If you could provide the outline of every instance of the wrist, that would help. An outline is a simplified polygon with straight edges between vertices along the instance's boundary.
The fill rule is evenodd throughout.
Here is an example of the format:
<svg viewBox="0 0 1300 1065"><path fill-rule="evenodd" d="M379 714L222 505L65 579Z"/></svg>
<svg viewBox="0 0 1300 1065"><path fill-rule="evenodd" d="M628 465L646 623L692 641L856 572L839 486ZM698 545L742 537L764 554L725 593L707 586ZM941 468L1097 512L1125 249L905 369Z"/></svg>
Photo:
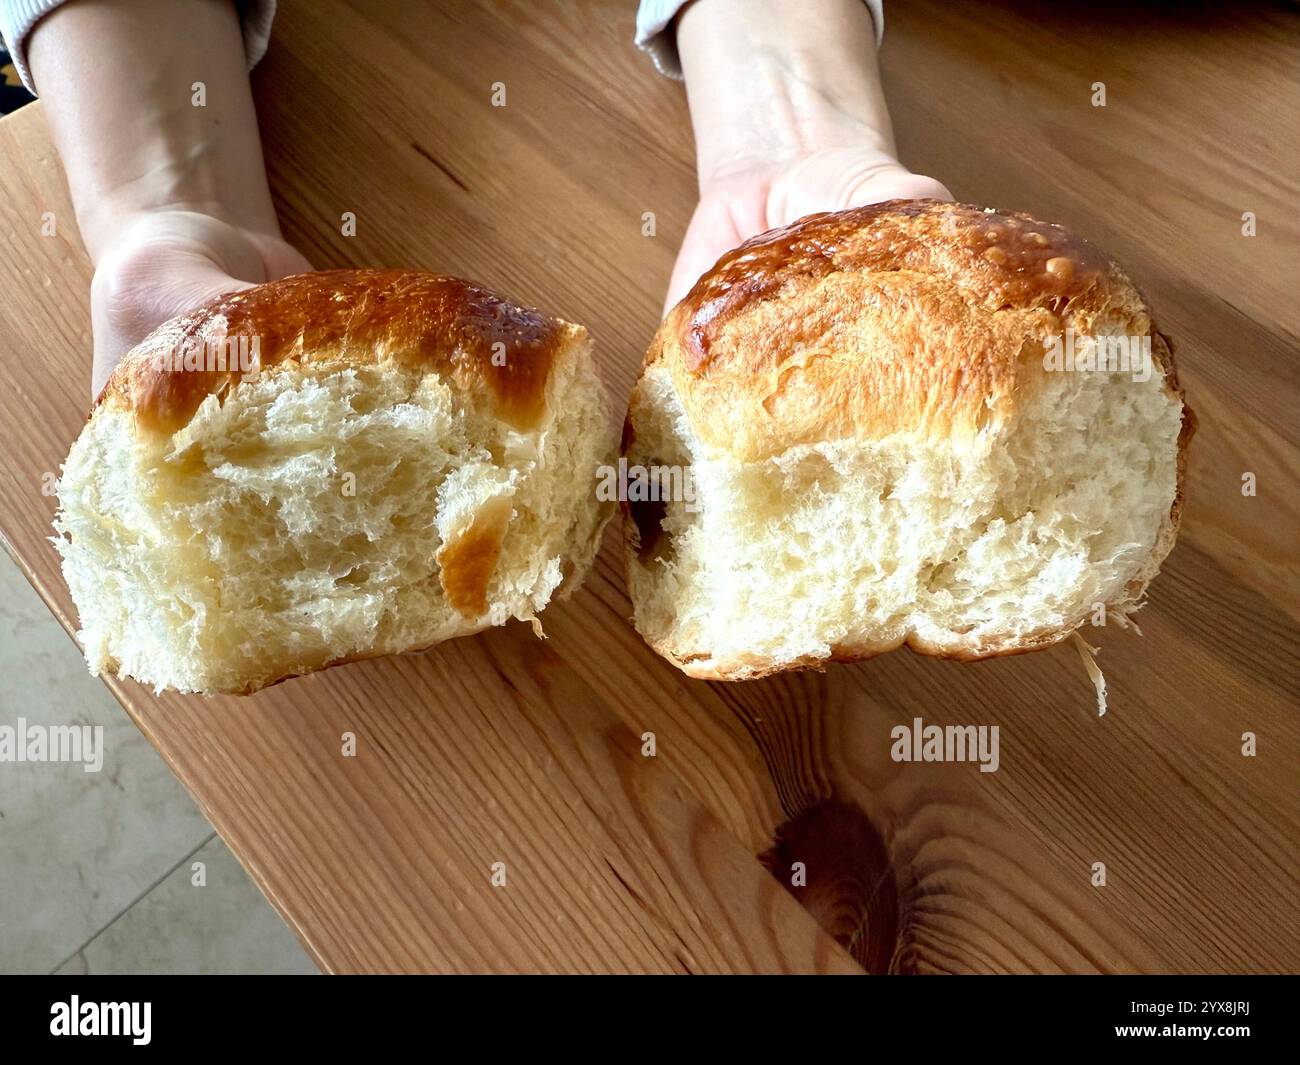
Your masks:
<svg viewBox="0 0 1300 1065"><path fill-rule="evenodd" d="M96 266L116 249L141 239L140 234L166 233L178 227L188 229L196 225L218 224L278 238L280 233L273 209L261 214L230 203L220 195L204 195L203 188L179 188L174 182L156 184L137 183L117 189L112 189L80 201L75 197L78 226L89 257Z"/></svg>
<svg viewBox="0 0 1300 1065"><path fill-rule="evenodd" d="M118 156L111 166L74 166L69 169L69 184L83 241L92 260L97 262L103 249L116 241L129 229L164 216L189 214L213 219L234 227L278 236L279 231L255 135L230 136L201 109L185 104L151 108L151 120L141 123L128 155Z"/></svg>
<svg viewBox="0 0 1300 1065"><path fill-rule="evenodd" d="M893 157L896 152L876 61L874 24L863 0L696 0L678 19L677 37L696 136L698 171L702 188L734 172L783 163L825 149L856 147Z"/></svg>
<svg viewBox="0 0 1300 1065"><path fill-rule="evenodd" d="M93 260L122 229L125 219L153 212L191 210L250 231L276 233L274 213L266 181L236 6L207 0L135 0L131 3L85 1L60 5L39 21L28 40L28 58L53 138L62 158L83 239Z"/></svg>

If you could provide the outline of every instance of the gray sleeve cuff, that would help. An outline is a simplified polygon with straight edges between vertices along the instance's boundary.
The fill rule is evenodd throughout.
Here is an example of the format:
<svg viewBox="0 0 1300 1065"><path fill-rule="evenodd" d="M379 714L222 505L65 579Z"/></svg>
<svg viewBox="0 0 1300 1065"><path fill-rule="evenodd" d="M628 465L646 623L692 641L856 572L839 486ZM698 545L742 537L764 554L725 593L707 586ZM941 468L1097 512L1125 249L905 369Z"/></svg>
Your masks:
<svg viewBox="0 0 1300 1065"><path fill-rule="evenodd" d="M4 40L12 58L15 69L26 88L32 93L36 93L26 61L26 45L28 36L39 20L60 6L66 0L0 0L0 35ZM266 52L276 8L276 0L235 0L240 17L249 70L255 65Z"/></svg>
<svg viewBox="0 0 1300 1065"><path fill-rule="evenodd" d="M674 18L689 0L640 0L634 42L636 46L649 53L660 73L679 80L683 77L674 34L670 28ZM872 14L877 47L881 43L884 28L883 9L883 0L864 0Z"/></svg>

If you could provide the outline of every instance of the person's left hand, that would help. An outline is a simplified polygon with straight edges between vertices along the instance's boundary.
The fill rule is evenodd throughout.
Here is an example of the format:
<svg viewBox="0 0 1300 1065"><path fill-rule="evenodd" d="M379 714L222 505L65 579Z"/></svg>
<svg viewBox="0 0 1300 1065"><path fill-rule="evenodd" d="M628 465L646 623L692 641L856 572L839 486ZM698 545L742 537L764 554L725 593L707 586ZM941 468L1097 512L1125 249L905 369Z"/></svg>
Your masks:
<svg viewBox="0 0 1300 1065"><path fill-rule="evenodd" d="M669 286L665 314L723 254L753 236L816 212L837 210L892 199L953 198L945 186L933 178L912 173L891 156L877 149L848 147L820 150L777 163L746 163L708 180L680 248Z"/></svg>

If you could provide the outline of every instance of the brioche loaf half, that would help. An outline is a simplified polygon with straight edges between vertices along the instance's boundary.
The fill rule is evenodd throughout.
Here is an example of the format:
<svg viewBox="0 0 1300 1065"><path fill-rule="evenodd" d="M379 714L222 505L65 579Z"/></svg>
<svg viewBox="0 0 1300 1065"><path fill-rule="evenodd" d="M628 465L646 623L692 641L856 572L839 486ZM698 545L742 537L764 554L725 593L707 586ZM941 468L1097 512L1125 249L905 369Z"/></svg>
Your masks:
<svg viewBox="0 0 1300 1065"><path fill-rule="evenodd" d="M279 680L349 660L420 649L517 618L533 620L555 595L578 584L589 567L607 514L592 494L595 468L611 459L615 441L584 328L510 303L466 281L412 271L347 270L297 276L227 295L156 330L118 365L63 466L55 528L65 576L80 615L80 636L92 672L112 671L164 690L248 693Z"/></svg>
<svg viewBox="0 0 1300 1065"><path fill-rule="evenodd" d="M758 237L723 257L667 316L649 349L624 428L624 455L650 488L625 505L629 585L637 627L650 645L693 677L733 679L868 657L905 645L926 654L972 659L1046 648L1098 616L1101 605L1122 625L1174 542L1179 519L1185 448L1193 427L1176 380L1171 352L1138 291L1112 259L1061 227L1021 215L933 201L895 201L801 220ZM667 500L655 470L690 472ZM1149 355L1145 380L1138 362L1143 348Z"/></svg>

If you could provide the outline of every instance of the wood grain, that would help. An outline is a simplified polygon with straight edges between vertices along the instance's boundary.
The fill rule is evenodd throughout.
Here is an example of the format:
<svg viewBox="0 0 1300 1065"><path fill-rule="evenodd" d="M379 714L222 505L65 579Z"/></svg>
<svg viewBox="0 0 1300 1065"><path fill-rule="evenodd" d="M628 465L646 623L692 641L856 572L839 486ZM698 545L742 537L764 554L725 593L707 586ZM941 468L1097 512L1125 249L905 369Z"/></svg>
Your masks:
<svg viewBox="0 0 1300 1065"><path fill-rule="evenodd" d="M1300 720L1297 402L1300 398L1300 150L1269 123L1299 108L1297 16L1262 4L1168 21L1132 5L1045 12L1039 4L891 3L883 62L904 158L966 198L1067 222L1116 254L1150 295L1199 415L1185 532L1140 617L1143 634L1095 630L1112 694L1104 719L1071 648L968 666L898 654L850 667L729 686L689 681L647 650L631 628L616 540L610 535L587 586L545 615L545 643L518 625L417 655L356 664L240 699L157 698L128 681L110 685L322 967L330 971L977 972L1293 971L1300 968ZM405 265L458 273L590 326L608 387L623 400L651 333L695 189L684 95L631 48L632 3L291 3L282 3L271 52L253 77L271 179L287 235L319 266ZM6 545L68 630L76 620L47 540L54 502L40 490L82 424L89 381L88 266L38 105L0 121L0 223L11 250L0 267L0 414L9 433L0 463L0 526ZM890 729L920 716L929 724L998 724L1002 767L892 762ZM58 237L39 236L44 210L59 219ZM658 237L641 237L642 212L656 212ZM1090 106L1093 82L1107 83L1107 108ZM357 213L356 237L339 235L342 212ZM1244 210L1257 213L1258 237L1241 236ZM1242 472L1258 474L1258 496L1241 495ZM1258 756L1241 756L1244 731L1258 734ZM507 107L490 106L495 81L507 83ZM492 863L505 862L507 886L490 886ZM790 885L794 863L807 865L807 887ZM657 757L641 756L643 733L655 733ZM343 733L356 735L357 757L341 756ZM1089 880L1096 861L1108 867L1104 889Z"/></svg>

